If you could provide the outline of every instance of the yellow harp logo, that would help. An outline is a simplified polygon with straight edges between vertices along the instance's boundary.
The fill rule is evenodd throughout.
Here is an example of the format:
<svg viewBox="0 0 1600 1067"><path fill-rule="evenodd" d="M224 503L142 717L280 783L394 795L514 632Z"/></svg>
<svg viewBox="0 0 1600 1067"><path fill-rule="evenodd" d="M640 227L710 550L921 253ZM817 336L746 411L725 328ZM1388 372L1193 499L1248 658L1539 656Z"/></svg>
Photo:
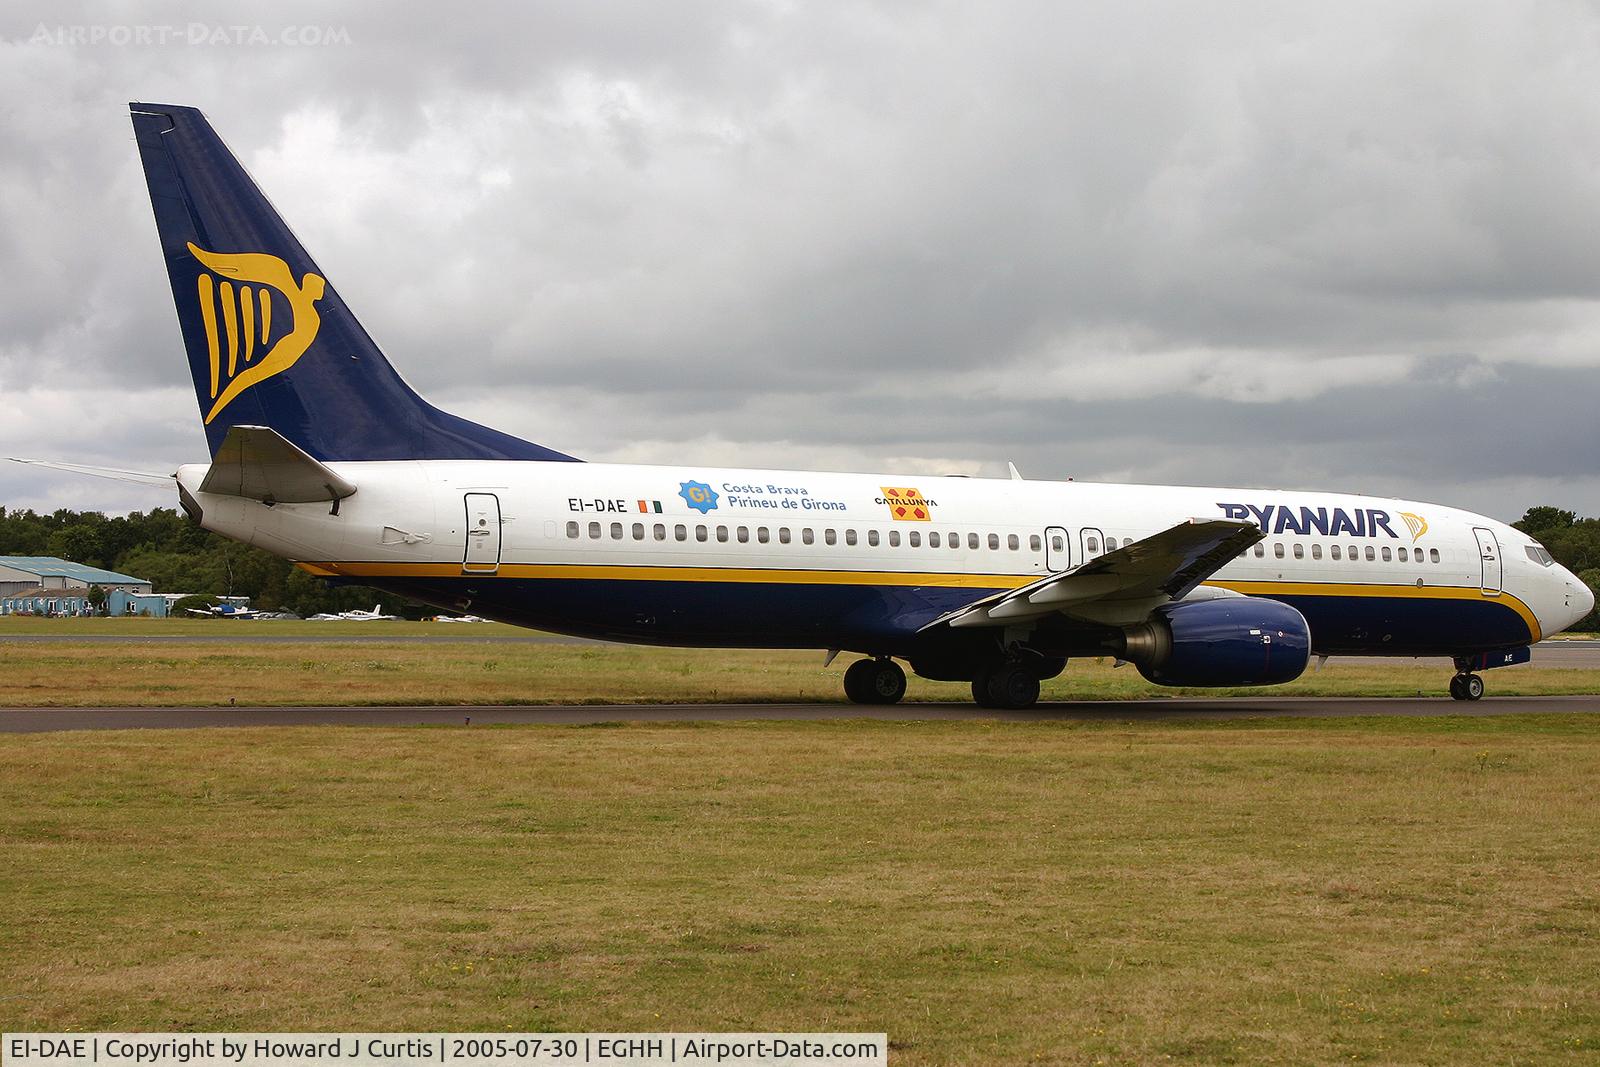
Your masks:
<svg viewBox="0 0 1600 1067"><path fill-rule="evenodd" d="M1414 513L1400 512L1401 517L1412 534L1414 544L1428 529L1428 524L1425 518Z"/></svg>
<svg viewBox="0 0 1600 1067"><path fill-rule="evenodd" d="M314 305L325 293L325 278L308 271L297 286L289 267L283 259L263 253L214 253L188 243L188 251L218 278L204 271L198 276L198 299L208 347L210 395L213 403L203 422L209 424L232 400L249 387L289 369L311 346L320 328L320 316ZM274 320L274 293L288 304L287 331L272 341Z"/></svg>

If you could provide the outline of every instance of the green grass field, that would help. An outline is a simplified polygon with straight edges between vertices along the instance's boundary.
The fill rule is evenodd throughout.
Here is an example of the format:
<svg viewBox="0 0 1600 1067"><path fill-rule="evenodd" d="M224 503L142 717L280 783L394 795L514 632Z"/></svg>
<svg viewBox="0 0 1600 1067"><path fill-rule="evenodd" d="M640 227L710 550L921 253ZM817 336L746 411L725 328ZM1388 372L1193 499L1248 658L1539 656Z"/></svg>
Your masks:
<svg viewBox="0 0 1600 1067"><path fill-rule="evenodd" d="M201 730L0 737L0 1029L887 1030L894 1063L1585 1063L1600 1043L1599 715L1204 724L798 723L613 727Z"/></svg>
<svg viewBox="0 0 1600 1067"><path fill-rule="evenodd" d="M213 705L658 703L671 702L842 702L842 672L853 656L843 656L824 669L821 652L671 649L621 645L508 642L493 638L528 636L529 632L495 624L248 622L123 619L59 620L0 618L0 636L23 633L61 639L0 644L5 667L0 706L192 704ZM1149 699L1177 696L1442 696L1451 671L1445 660L1385 662L1336 660L1290 684L1270 689L1208 690L1167 689L1146 683L1133 668L1114 669L1110 660L1075 660L1062 676L1044 684L1045 701ZM1600 694L1600 669L1527 666L1496 670L1487 677L1492 695ZM967 685L912 679L908 700L971 700ZM75 639L93 635L150 636L150 641L93 642ZM257 632L291 639L264 643L236 640ZM351 641L294 640L333 636ZM216 638L170 642L167 637Z"/></svg>

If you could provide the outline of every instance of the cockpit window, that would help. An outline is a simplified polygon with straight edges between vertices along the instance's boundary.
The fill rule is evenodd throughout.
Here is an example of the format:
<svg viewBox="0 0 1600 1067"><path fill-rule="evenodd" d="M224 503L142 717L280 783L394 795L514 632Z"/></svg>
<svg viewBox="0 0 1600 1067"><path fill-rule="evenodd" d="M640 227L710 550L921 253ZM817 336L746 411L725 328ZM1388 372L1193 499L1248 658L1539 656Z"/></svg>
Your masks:
<svg viewBox="0 0 1600 1067"><path fill-rule="evenodd" d="M1550 553L1541 546L1536 544L1525 546L1525 551L1529 558L1540 565L1547 567L1552 566L1555 562Z"/></svg>

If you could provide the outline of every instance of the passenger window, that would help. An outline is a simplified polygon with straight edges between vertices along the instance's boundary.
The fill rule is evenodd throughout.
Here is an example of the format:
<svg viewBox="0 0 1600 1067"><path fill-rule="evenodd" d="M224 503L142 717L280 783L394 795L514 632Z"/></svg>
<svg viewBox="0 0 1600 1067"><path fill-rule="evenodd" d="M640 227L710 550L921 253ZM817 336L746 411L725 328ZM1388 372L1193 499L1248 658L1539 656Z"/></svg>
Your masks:
<svg viewBox="0 0 1600 1067"><path fill-rule="evenodd" d="M1383 546L1381 550L1382 558L1383 561L1391 561L1392 557L1390 546Z"/></svg>
<svg viewBox="0 0 1600 1067"><path fill-rule="evenodd" d="M1020 548L1020 541L1019 536L1013 533L1007 536L1007 546L1010 551L1018 551Z"/></svg>
<svg viewBox="0 0 1600 1067"><path fill-rule="evenodd" d="M749 529L742 525L736 528L736 535L738 543L748 543L749 539Z"/></svg>
<svg viewBox="0 0 1600 1067"><path fill-rule="evenodd" d="M579 537L580 530L578 522L574 521L569 521L566 525L566 531L568 539L575 539Z"/></svg>
<svg viewBox="0 0 1600 1067"><path fill-rule="evenodd" d="M814 544L814 531L810 528L802 528L802 543L808 545Z"/></svg>
<svg viewBox="0 0 1600 1067"><path fill-rule="evenodd" d="M1399 561L1404 562L1408 562L1408 548L1402 546L1397 549Z"/></svg>
<svg viewBox="0 0 1600 1067"><path fill-rule="evenodd" d="M719 543L726 543L729 539L729 528L723 525L716 526L716 538Z"/></svg>
<svg viewBox="0 0 1600 1067"><path fill-rule="evenodd" d="M703 525L696 525L696 541L703 543L708 540L708 528Z"/></svg>
<svg viewBox="0 0 1600 1067"><path fill-rule="evenodd" d="M791 533L788 527L782 527L778 529L778 539L780 544L789 544L791 541Z"/></svg>
<svg viewBox="0 0 1600 1067"><path fill-rule="evenodd" d="M1263 558L1265 555L1265 545L1258 542L1254 547L1254 555L1258 558Z"/></svg>
<svg viewBox="0 0 1600 1067"><path fill-rule="evenodd" d="M1034 552L1038 552L1042 550L1042 538L1036 534L1031 534L1029 540L1030 550Z"/></svg>
<svg viewBox="0 0 1600 1067"><path fill-rule="evenodd" d="M1321 544L1313 544L1311 547L1311 556L1313 560L1318 560L1322 559L1323 553Z"/></svg>
<svg viewBox="0 0 1600 1067"><path fill-rule="evenodd" d="M921 531L913 530L908 533L908 543L910 547L920 547L921 543Z"/></svg>
<svg viewBox="0 0 1600 1067"><path fill-rule="evenodd" d="M1372 561L1376 558L1374 547L1368 544L1365 548L1365 559L1368 561Z"/></svg>
<svg viewBox="0 0 1600 1067"><path fill-rule="evenodd" d="M1061 535L1057 534L1051 536L1051 551L1060 552L1064 551L1064 541Z"/></svg>
<svg viewBox="0 0 1600 1067"><path fill-rule="evenodd" d="M1284 545L1281 543L1275 543L1273 547L1275 558L1282 559L1285 555Z"/></svg>
<svg viewBox="0 0 1600 1067"><path fill-rule="evenodd" d="M623 537L623 525L618 522L610 523L610 537L614 540L621 540Z"/></svg>
<svg viewBox="0 0 1600 1067"><path fill-rule="evenodd" d="M941 547L941 534L937 531L930 531L928 535L928 545L932 548L937 548Z"/></svg>
<svg viewBox="0 0 1600 1067"><path fill-rule="evenodd" d="M1098 554L1100 548L1098 538L1090 536L1086 541L1086 550L1087 554L1092 556Z"/></svg>
<svg viewBox="0 0 1600 1067"><path fill-rule="evenodd" d="M1430 561L1437 564L1440 560L1440 555L1438 549L1434 548L1429 550Z"/></svg>
<svg viewBox="0 0 1600 1067"><path fill-rule="evenodd" d="M588 534L591 539L600 539L602 535L601 524L598 522L589 522Z"/></svg>
<svg viewBox="0 0 1600 1067"><path fill-rule="evenodd" d="M768 528L763 526L757 528L756 533L758 542L764 544L769 542L770 538L770 532Z"/></svg>
<svg viewBox="0 0 1600 1067"><path fill-rule="evenodd" d="M683 542L687 540L687 530L686 525L678 524L674 526L674 537L676 541Z"/></svg>
<svg viewBox="0 0 1600 1067"><path fill-rule="evenodd" d="M656 541L666 541L666 527L662 524L655 524L653 528L653 536Z"/></svg>
<svg viewBox="0 0 1600 1067"><path fill-rule="evenodd" d="M845 531L845 542L847 546L853 546L857 544L857 532L854 528L850 528Z"/></svg>
<svg viewBox="0 0 1600 1067"><path fill-rule="evenodd" d="M1305 549L1303 544L1297 543L1293 547L1293 556L1297 559L1303 559L1305 555Z"/></svg>
<svg viewBox="0 0 1600 1067"><path fill-rule="evenodd" d="M827 545L835 545L837 542L837 535L835 529L829 528L824 530L824 540Z"/></svg>
<svg viewBox="0 0 1600 1067"><path fill-rule="evenodd" d="M1105 540L1105 547L1107 552L1115 550L1118 546L1118 542L1116 538L1108 536Z"/></svg>
<svg viewBox="0 0 1600 1067"><path fill-rule="evenodd" d="M948 545L952 550L956 550L960 548L960 534L953 532L949 536L947 540ZM975 534L973 536L975 541Z"/></svg>
<svg viewBox="0 0 1600 1067"><path fill-rule="evenodd" d="M1330 547L1330 555L1333 560L1339 560L1342 558L1341 553L1341 546L1335 544Z"/></svg>
<svg viewBox="0 0 1600 1067"><path fill-rule="evenodd" d="M977 550L980 546L980 536L975 532L969 532L967 536L968 546L968 550Z"/></svg>
<svg viewBox="0 0 1600 1067"><path fill-rule="evenodd" d="M999 535L995 533L990 533L987 538L988 548L991 550L998 550L1000 546Z"/></svg>
<svg viewBox="0 0 1600 1067"><path fill-rule="evenodd" d="M634 523L631 530L633 539L639 541L644 540L645 536L644 525L641 523Z"/></svg>
<svg viewBox="0 0 1600 1067"><path fill-rule="evenodd" d="M872 529L867 532L867 542L869 546L875 547L879 546L880 540L880 534L878 530Z"/></svg>
<svg viewBox="0 0 1600 1067"><path fill-rule="evenodd" d="M1349 545L1348 558L1353 561L1358 560L1360 556L1359 547L1356 545Z"/></svg>
<svg viewBox="0 0 1600 1067"><path fill-rule="evenodd" d="M888 533L888 543L890 547L899 547L901 542L900 532L897 530L890 530Z"/></svg>

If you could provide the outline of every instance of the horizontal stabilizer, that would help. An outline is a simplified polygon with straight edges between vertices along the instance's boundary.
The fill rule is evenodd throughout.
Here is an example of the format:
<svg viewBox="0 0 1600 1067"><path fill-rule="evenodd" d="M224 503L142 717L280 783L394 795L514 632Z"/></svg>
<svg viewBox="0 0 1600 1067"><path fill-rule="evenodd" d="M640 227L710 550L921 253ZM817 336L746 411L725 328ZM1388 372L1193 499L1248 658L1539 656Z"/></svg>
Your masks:
<svg viewBox="0 0 1600 1067"><path fill-rule="evenodd" d="M356 486L268 427L235 425L229 428L200 487L200 492L243 497L269 503L298 503L339 500L356 493Z"/></svg>
<svg viewBox="0 0 1600 1067"><path fill-rule="evenodd" d="M13 462L126 482L153 486L170 487L173 481L174 475L73 463L12 457L6 457Z"/></svg>

